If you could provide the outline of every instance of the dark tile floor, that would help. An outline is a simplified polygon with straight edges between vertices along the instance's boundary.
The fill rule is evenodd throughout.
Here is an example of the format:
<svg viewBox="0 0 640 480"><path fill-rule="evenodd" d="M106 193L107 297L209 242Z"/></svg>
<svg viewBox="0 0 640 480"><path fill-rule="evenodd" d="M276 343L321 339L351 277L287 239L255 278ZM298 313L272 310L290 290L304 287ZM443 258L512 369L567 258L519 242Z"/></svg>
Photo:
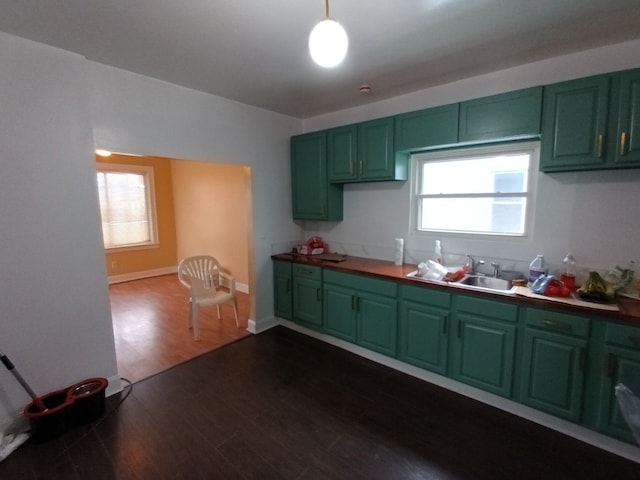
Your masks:
<svg viewBox="0 0 640 480"><path fill-rule="evenodd" d="M36 444L29 441L0 464L0 479L236 479L640 479L640 465L535 424L397 372L280 326L267 332L238 341L133 385L132 391L119 406L116 396L107 399L107 415L89 427L77 428L52 441Z"/></svg>

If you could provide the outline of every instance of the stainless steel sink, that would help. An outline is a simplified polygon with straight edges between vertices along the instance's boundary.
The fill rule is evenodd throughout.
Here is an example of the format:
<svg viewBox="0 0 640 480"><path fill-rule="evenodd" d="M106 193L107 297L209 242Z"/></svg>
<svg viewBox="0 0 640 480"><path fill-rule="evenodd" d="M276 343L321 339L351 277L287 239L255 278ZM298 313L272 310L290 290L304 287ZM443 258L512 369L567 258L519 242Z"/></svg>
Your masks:
<svg viewBox="0 0 640 480"><path fill-rule="evenodd" d="M513 286L511 281L499 278L475 275L469 275L455 283L456 283L477 289L491 291L495 291L509 293L515 292L517 287Z"/></svg>

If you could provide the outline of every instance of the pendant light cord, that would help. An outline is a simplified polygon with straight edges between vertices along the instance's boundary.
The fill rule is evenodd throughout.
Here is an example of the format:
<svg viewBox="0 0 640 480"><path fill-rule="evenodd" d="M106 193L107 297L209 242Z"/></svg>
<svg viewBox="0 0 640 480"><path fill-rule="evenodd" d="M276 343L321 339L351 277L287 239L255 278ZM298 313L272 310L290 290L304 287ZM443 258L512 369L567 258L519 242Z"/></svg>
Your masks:
<svg viewBox="0 0 640 480"><path fill-rule="evenodd" d="M329 0L325 0L325 14L328 19L329 17Z"/></svg>

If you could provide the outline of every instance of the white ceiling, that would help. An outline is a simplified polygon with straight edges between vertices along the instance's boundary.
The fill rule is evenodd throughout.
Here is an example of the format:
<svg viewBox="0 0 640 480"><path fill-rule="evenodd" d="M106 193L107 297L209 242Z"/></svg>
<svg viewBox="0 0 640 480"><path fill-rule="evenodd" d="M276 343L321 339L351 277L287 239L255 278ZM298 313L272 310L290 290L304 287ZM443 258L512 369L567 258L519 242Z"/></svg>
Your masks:
<svg viewBox="0 0 640 480"><path fill-rule="evenodd" d="M305 118L536 60L640 37L640 0L330 0L330 15L345 27L350 41L349 51L343 64L333 69L324 69L313 64L308 53L308 35L315 24L324 17L325 1L318 0L0 0L0 30L81 54L91 60L296 117ZM366 81L374 89L369 95L360 93L358 87Z"/></svg>

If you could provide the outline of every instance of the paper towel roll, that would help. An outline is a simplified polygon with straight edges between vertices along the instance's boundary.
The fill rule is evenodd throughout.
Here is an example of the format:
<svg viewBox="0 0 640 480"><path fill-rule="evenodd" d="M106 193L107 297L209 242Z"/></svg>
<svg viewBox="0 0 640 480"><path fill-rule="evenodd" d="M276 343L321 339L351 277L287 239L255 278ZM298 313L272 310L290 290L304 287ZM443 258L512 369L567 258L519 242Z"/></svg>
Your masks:
<svg viewBox="0 0 640 480"><path fill-rule="evenodd" d="M403 263L403 257L404 239L402 238L396 238L394 241L394 261L395 265L401 266Z"/></svg>

